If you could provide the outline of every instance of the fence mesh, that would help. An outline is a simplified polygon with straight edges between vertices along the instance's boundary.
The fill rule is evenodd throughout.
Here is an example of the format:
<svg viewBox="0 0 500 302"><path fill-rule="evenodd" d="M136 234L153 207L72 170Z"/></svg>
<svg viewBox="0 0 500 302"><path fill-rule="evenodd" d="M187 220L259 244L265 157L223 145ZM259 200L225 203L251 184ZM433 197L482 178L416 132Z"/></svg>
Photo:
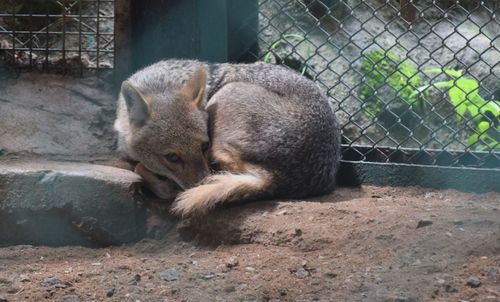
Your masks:
<svg viewBox="0 0 500 302"><path fill-rule="evenodd" d="M499 169L500 164L500 26L498 17L499 5L496 1L482 1L342 0L259 0L259 53L252 54L257 58L269 62L287 65L317 82L329 96L342 125L344 141L344 160L451 166L468 166Z"/></svg>
<svg viewBox="0 0 500 302"><path fill-rule="evenodd" d="M1 0L0 5L0 59L4 62L10 62L18 66L79 70L90 69L105 69L113 67L114 37L114 0Z"/></svg>
<svg viewBox="0 0 500 302"><path fill-rule="evenodd" d="M449 166L465 166L500 169L500 29L498 1L455 0L258 0L259 13L258 50L250 55L267 62L286 65L312 79L328 94L342 126L345 160ZM1 0L0 5L0 62L11 62L19 66L57 67L65 70L104 69L113 67L114 39L114 0Z"/></svg>

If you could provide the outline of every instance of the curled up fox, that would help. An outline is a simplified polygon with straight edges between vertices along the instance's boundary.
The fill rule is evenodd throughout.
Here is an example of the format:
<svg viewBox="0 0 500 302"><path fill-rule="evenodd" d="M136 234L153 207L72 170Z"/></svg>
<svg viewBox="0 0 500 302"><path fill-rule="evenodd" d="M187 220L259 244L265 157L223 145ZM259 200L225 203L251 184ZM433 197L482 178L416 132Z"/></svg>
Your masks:
<svg viewBox="0 0 500 302"><path fill-rule="evenodd" d="M119 136L118 147L129 158L138 162L136 169L153 192L161 198L175 199L172 209L173 213L180 215L203 214L222 203L269 198L299 198L329 193L335 188L335 175L339 164L340 150L340 130L334 114L326 97L312 81L284 67L264 63L242 64L210 64L193 60L165 60L140 70L123 82L118 100L117 118L114 124Z"/></svg>

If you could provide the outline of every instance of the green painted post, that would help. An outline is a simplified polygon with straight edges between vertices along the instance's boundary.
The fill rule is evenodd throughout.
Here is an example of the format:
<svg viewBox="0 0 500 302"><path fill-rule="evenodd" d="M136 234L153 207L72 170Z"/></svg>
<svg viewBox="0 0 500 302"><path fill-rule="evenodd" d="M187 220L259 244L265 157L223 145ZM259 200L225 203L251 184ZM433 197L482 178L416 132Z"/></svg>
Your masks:
<svg viewBox="0 0 500 302"><path fill-rule="evenodd" d="M228 45L228 61L255 61L255 58L259 56L258 49L258 0L227 0Z"/></svg>
<svg viewBox="0 0 500 302"><path fill-rule="evenodd" d="M162 59L171 58L192 58L214 62L239 61L243 59L248 51L256 52L257 30L258 30L257 17L258 11L257 0L169 0L147 1L134 0L131 4L131 33L132 65L134 70Z"/></svg>
<svg viewBox="0 0 500 302"><path fill-rule="evenodd" d="M199 50L198 59L213 62L226 62L228 59L228 38L227 5L227 0L196 0L198 33L199 35Z"/></svg>

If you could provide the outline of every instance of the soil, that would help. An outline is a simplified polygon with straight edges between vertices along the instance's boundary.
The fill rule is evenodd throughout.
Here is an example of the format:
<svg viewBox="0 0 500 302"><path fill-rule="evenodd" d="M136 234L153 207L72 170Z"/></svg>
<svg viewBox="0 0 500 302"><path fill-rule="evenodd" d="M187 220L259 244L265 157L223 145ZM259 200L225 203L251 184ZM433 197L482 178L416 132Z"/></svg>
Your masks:
<svg viewBox="0 0 500 302"><path fill-rule="evenodd" d="M173 227L157 233L157 239L145 239L133 245L106 248L13 246L0 249L0 301L430 301L500 301L500 193L476 194L415 188L369 187L360 188L340 188L332 195L304 201L267 201L222 208L203 218L181 220Z"/></svg>

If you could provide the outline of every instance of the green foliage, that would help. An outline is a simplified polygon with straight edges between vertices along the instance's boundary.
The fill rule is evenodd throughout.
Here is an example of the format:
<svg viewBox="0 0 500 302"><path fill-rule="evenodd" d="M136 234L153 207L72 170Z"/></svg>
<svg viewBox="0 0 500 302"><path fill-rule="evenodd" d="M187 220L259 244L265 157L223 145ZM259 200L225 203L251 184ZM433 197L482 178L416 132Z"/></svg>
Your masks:
<svg viewBox="0 0 500 302"><path fill-rule="evenodd" d="M418 94L414 94L415 88L421 85L421 78L416 69L409 63L405 61L401 61L396 55L390 52L387 53L381 50L374 50L363 54L363 61L361 65L361 71L366 78L360 90L359 95L360 99L365 102L365 114L370 117L375 117L381 112L388 102L391 102L391 108L399 107L406 108L410 105L416 105L418 110L423 110L423 104L420 100ZM380 98L375 95L383 90L384 96ZM388 87L392 89L383 89Z"/></svg>
<svg viewBox="0 0 500 302"><path fill-rule="evenodd" d="M448 95L449 102L453 105L455 120L458 124L471 120L474 126L474 131L469 136L467 144L481 150L500 149L499 135L500 127L500 101L494 100L485 100L479 93L479 84L476 80L465 77L461 70L444 69L433 69L425 70L425 74L444 74L449 80L432 83L424 83L418 70L410 63L401 59L393 53L380 50L373 50L364 54L361 66L361 71L364 76L364 80L358 95L363 102L364 114L371 118L380 117L383 112L388 109L392 112L400 112L410 108L422 115L429 110L423 101L421 96L429 97L429 89L445 89Z"/></svg>
<svg viewBox="0 0 500 302"><path fill-rule="evenodd" d="M475 133L471 134L467 142L470 146L477 144L481 150L494 149L500 149L500 144L495 137L500 129L500 101L490 100L485 100L479 94L479 84L476 80L465 78L460 70L428 69L426 73L444 73L451 79L447 81L443 81L431 84L425 85L419 88L418 92L424 91L430 88L443 88L447 89L449 100L455 108L455 117L458 122L462 122L465 117L469 117L473 120L475 127Z"/></svg>

